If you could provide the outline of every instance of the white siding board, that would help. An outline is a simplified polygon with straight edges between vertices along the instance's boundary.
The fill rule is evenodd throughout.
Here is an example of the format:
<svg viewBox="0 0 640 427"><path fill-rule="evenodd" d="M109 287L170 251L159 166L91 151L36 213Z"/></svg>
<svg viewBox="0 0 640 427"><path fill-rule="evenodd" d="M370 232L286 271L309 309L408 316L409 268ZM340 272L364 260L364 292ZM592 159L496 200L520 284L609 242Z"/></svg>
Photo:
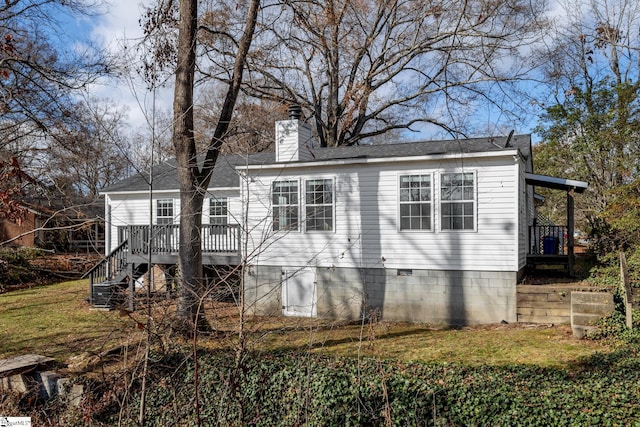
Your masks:
<svg viewBox="0 0 640 427"><path fill-rule="evenodd" d="M442 161L421 165L412 162L406 165L400 164L354 165L342 167L326 167L315 170L283 170L270 175L263 171L252 185L250 204L250 227L270 216L270 190L273 179L300 178L301 200L303 200L304 178L333 177L336 181L334 232L322 233L277 233L278 239L272 238L260 257L260 262L267 260L274 265L305 265L361 267L416 268L424 267L444 269L513 270L517 257L515 249L518 222L513 196L518 186L512 160L504 158L502 162L492 159L486 162L476 159L473 163L467 162L464 170L474 170L477 175L477 231L439 232L437 196L433 199L432 214L435 219L432 231L398 231L398 175L410 173L432 173L434 190L436 195L439 172L459 171L459 161ZM301 218L305 208L301 205Z"/></svg>

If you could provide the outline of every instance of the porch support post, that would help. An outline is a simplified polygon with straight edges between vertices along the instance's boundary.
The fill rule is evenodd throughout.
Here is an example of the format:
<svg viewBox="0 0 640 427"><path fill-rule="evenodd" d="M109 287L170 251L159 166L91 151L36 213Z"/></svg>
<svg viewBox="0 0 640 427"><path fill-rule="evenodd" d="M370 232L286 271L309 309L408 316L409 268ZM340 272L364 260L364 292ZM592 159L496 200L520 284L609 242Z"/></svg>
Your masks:
<svg viewBox="0 0 640 427"><path fill-rule="evenodd" d="M572 189L567 192L567 242L568 262L567 266L568 270L568 275L573 278L574 274L574 190Z"/></svg>

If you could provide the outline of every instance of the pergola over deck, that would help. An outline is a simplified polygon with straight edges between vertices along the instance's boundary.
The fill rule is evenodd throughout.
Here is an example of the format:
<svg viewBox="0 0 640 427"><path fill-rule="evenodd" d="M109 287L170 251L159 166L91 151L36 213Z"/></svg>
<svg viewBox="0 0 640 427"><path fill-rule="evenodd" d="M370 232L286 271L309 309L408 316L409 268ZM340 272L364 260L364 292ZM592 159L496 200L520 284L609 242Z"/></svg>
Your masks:
<svg viewBox="0 0 640 427"><path fill-rule="evenodd" d="M574 193L583 193L588 187L588 183L581 181L534 174L532 173L525 173L525 182L530 185L547 188L566 191L566 216L567 220L566 241L567 253L539 253L539 251L531 253L527 256L527 261L529 265L544 264L567 264L567 273L572 277L574 273L574 233L575 229L574 210ZM528 234L531 236L538 236L541 234L535 231ZM529 247L532 248L532 242L529 242Z"/></svg>

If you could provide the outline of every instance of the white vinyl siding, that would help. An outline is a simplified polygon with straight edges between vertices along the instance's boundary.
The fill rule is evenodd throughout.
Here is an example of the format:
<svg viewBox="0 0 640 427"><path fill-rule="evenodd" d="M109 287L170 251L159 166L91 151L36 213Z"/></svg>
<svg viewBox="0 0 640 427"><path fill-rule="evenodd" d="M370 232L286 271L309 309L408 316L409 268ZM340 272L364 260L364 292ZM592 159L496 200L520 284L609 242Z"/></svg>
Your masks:
<svg viewBox="0 0 640 427"><path fill-rule="evenodd" d="M461 165L459 160L442 160L431 162L418 162L327 166L320 168L287 168L256 172L249 187L248 229L260 229L271 213L263 201L269 200L273 181L299 179L303 186L307 180L333 177L334 189L334 233L309 232L302 235L295 233L268 235L262 240L254 238L248 252L257 254L256 264L287 266L315 265L327 267L400 268L458 270L514 271L518 260L516 251L518 215L513 197L517 192L517 165L513 163L513 155L497 159L465 159L465 170L474 170L475 200L475 233L442 231L440 224L439 180L442 173L457 172ZM399 177L405 175L432 175L432 228L430 232L419 232L400 230L399 197Z"/></svg>
<svg viewBox="0 0 640 427"><path fill-rule="evenodd" d="M518 194L519 164L509 156L486 158L440 159L434 161L390 162L372 164L290 167L275 169L249 170L244 199L238 197L241 189L212 193L206 197L228 197L228 223L246 223L246 229L251 231L247 250L252 264L291 267L301 266L382 268L387 269L427 269L485 271L518 271L518 206L513 197ZM333 185L333 232L286 233L273 231L273 183L279 181L294 181L298 183L299 224L306 213L303 194L305 182L329 178ZM440 221L440 174L474 170L475 200L475 232L442 231ZM400 231L399 177L404 175L431 175L432 199L432 229L428 232ZM178 191L156 195L150 207L148 194L108 194L107 200L111 208L110 251L116 247L117 226L148 225L151 212L155 218L156 200L173 198L175 223L179 222L180 204ZM241 200L249 202L245 219ZM203 223L210 221L206 202Z"/></svg>

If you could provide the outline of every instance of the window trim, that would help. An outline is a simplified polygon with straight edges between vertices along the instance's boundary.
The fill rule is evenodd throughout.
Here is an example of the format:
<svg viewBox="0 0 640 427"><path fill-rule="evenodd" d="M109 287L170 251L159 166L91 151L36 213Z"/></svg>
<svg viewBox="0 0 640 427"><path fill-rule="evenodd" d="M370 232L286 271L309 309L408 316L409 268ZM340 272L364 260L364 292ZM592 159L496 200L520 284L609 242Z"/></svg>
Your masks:
<svg viewBox="0 0 640 427"><path fill-rule="evenodd" d="M300 232L301 228L300 226L301 208L301 187L299 179L281 179L279 180L275 180L271 182L270 190L271 210L271 218L272 224L270 229L274 232ZM297 200L297 204L286 203L288 204L274 204L274 192L276 183L295 183L296 187ZM292 207L296 207L297 220L294 227L290 225L285 228L279 227L275 230L275 225L280 223L276 221L275 208L278 207Z"/></svg>
<svg viewBox="0 0 640 427"><path fill-rule="evenodd" d="M164 198L162 199L156 199L155 210L155 225L171 225L175 224L175 200L172 198ZM166 212L170 209L170 214L160 215L162 209L164 214ZM168 219L171 221L165 222L161 222L162 219ZM167 203L167 205L160 206L165 203ZM169 203L170 201L170 207L168 203Z"/></svg>
<svg viewBox="0 0 640 427"><path fill-rule="evenodd" d="M435 233L435 227L436 207L434 190L435 188L435 179L433 171L410 171L406 172L398 173L397 188L397 228L398 232L423 233ZM420 204L421 201L414 202L412 201L402 201L401 192L402 188L401 187L403 177L409 177L411 176L429 176L430 180L430 199L428 202L431 208L429 225L429 229L417 228L402 228L402 220L401 205L406 204L404 205Z"/></svg>
<svg viewBox="0 0 640 427"><path fill-rule="evenodd" d="M305 233L336 233L336 179L332 176L329 177L325 176L318 176L316 177L310 177L305 179L303 183L303 187L302 191L304 196L303 200L304 204L303 208L304 216L304 229ZM307 209L311 206L329 206L329 203L319 204L311 204L307 203L307 184L312 181L318 181L316 180L331 181L331 220L331 229L327 230L314 229L310 230L308 227L308 222Z"/></svg>
<svg viewBox="0 0 640 427"><path fill-rule="evenodd" d="M452 171L442 170L438 172L438 221L438 228L440 232L447 233L456 232L469 233L478 232L478 177L477 170L454 170ZM473 178L473 200L465 199L454 201L443 199L442 192L443 176L452 174L471 174ZM454 204L458 203L472 203L473 221L473 228L460 228L462 229L450 228L447 229L443 228L444 223L443 218L443 203L450 203Z"/></svg>
<svg viewBox="0 0 640 427"><path fill-rule="evenodd" d="M209 199L209 211L208 220L210 226L216 225L225 226L229 226L229 200L227 196L223 196L217 197L212 195ZM219 206L220 208L224 209L225 214L215 215L211 212L214 208L214 207L218 208L218 206L214 206L215 202L224 202L224 204ZM224 219L224 224L214 223L212 220L216 218Z"/></svg>

